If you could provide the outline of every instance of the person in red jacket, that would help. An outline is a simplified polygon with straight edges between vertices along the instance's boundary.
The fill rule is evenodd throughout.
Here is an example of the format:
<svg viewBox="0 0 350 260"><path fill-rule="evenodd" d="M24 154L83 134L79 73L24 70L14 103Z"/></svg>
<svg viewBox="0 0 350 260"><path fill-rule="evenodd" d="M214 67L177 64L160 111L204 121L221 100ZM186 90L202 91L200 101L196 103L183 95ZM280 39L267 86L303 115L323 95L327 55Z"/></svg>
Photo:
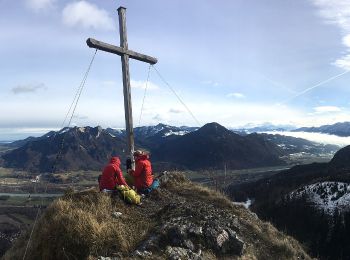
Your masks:
<svg viewBox="0 0 350 260"><path fill-rule="evenodd" d="M105 167L101 176L99 180L99 187L101 191L105 189L110 190L114 190L116 189L116 185L123 185L128 186L123 176L122 172L120 168L120 161L119 157L115 157L117 156L111 158L109 164L105 166Z"/></svg>
<svg viewBox="0 0 350 260"><path fill-rule="evenodd" d="M149 160L149 153L144 151L138 150L134 152L135 166L135 170L129 169L128 171L131 176L133 176L134 180L134 185L139 193L145 193L145 191L149 188L150 188L153 183L153 179L151 163Z"/></svg>

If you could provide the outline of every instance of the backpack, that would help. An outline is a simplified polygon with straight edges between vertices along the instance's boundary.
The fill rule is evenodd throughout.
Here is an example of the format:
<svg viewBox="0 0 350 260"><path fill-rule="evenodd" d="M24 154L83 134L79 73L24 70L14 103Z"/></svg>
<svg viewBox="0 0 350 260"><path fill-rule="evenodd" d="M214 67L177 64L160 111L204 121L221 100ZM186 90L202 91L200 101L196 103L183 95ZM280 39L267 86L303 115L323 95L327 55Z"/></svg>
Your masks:
<svg viewBox="0 0 350 260"><path fill-rule="evenodd" d="M139 205L141 202L141 196L136 193L136 191L128 187L123 185L120 185L115 188L119 191L119 193L121 198L125 201L130 204L134 204Z"/></svg>

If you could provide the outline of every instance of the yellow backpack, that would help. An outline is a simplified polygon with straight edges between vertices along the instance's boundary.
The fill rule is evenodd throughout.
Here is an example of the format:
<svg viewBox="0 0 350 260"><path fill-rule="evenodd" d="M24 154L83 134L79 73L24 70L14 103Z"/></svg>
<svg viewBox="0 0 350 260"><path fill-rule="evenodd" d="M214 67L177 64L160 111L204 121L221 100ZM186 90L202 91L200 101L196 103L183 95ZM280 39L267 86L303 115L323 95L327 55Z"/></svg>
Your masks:
<svg viewBox="0 0 350 260"><path fill-rule="evenodd" d="M123 185L120 185L116 187L119 192L120 195L122 199L128 203L133 204L139 205L141 202L141 196L136 193L136 191L128 187Z"/></svg>

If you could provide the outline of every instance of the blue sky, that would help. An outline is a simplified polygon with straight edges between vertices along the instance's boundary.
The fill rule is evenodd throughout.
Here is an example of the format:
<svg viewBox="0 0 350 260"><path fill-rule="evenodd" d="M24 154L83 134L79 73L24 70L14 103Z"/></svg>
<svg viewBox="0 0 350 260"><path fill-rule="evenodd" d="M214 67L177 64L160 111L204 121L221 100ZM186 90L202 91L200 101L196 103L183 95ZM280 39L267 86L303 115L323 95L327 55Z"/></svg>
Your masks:
<svg viewBox="0 0 350 260"><path fill-rule="evenodd" d="M61 127L64 118L94 51L86 46L85 40L90 37L113 44L119 45L117 8L121 5L127 7L127 23L129 48L159 58L156 67L181 98L201 124L214 121L228 127L241 126L250 123L257 124L265 122L303 126L318 125L350 120L349 80L350 58L350 2L343 0L307 0L303 1L255 0L214 1L204 0L185 1L181 0L166 1L156 0L103 1L45 0L0 0L0 74L1 78L0 87L0 140L15 139L20 136L36 134ZM108 53L98 52L71 125L100 125L104 127L124 127L124 117L120 57ZM141 120L139 118L149 64L131 60L130 64L134 125L152 125L161 122L173 125L199 125L152 69Z"/></svg>

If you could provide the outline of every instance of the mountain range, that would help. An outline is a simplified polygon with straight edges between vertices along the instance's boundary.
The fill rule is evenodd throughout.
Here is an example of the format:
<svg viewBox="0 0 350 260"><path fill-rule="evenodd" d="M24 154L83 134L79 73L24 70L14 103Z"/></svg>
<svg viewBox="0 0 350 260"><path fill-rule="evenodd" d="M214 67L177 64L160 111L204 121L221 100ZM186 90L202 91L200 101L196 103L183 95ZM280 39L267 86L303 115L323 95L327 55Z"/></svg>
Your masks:
<svg viewBox="0 0 350 260"><path fill-rule="evenodd" d="M174 168L199 169L209 168L214 169L222 169L226 163L227 168L236 169L263 166L281 165L285 163L279 157L283 155L283 151L276 145L255 134L244 136L238 135L216 123L210 123L197 130L192 128L178 128L162 125L158 125L154 128L147 127L142 129L136 129L135 134L136 147L150 150L152 154L152 161L155 166L160 165ZM71 128L65 128L57 132L51 132L39 138L22 141L22 146L2 155L2 166L22 169L33 172L51 172L53 168L58 171L81 170L100 170L112 154L119 155L124 162L126 155L126 145L123 131L118 131L111 129L103 129L99 127L75 127Z"/></svg>
<svg viewBox="0 0 350 260"><path fill-rule="evenodd" d="M146 126L138 127L134 128L134 134L135 142L140 146L144 147L153 148L163 142L163 141L178 137L189 133L195 131L199 129L199 127L195 127L179 126L181 127L172 126L160 123L154 126ZM107 128L106 131L112 135L117 136L121 138L126 138L126 133L124 129L117 129Z"/></svg>
<svg viewBox="0 0 350 260"><path fill-rule="evenodd" d="M123 159L125 159L126 144L124 139L117 137L111 135L100 127L74 127L72 128L64 128L57 132L51 132L39 138L28 140L20 147L2 155L3 162L3 166L7 167L23 169L32 172L51 172L56 170L60 171L100 169L107 161L112 154L117 154Z"/></svg>
<svg viewBox="0 0 350 260"><path fill-rule="evenodd" d="M286 164L280 159L295 153L334 154L340 147L329 145L324 145L297 138L279 135L261 134L249 134L239 135L216 123L211 123L199 128L182 126L178 127L161 124L154 126L135 127L134 132L136 148L143 148L151 151L154 168L159 171L173 169L221 169L225 166L229 169L234 169L280 165ZM124 162L126 158L125 130L108 128L104 129L100 127L74 127L72 128L64 128L58 132L52 131L40 137L30 137L6 145L9 149L1 156L2 166L21 169L33 172L51 172L53 168L60 171L71 170L100 170L111 155L119 155Z"/></svg>
<svg viewBox="0 0 350 260"><path fill-rule="evenodd" d="M278 131L290 131L295 129L298 128L292 125L276 125L268 122L264 122L266 123L255 125L257 124L248 124L242 127L234 128L230 129L236 132L247 133L247 134L256 132L257 133L261 132Z"/></svg>
<svg viewBox="0 0 350 260"><path fill-rule="evenodd" d="M306 152L315 154L316 153L325 153L323 154L329 153L333 154L341 148L336 145L327 144L323 144L307 140L302 138L298 138L289 136L285 136L280 134L273 134L259 133L260 136L269 141L274 143L284 150L286 154L298 153L302 152L306 153Z"/></svg>
<svg viewBox="0 0 350 260"><path fill-rule="evenodd" d="M274 144L255 134L244 136L238 135L216 123L210 123L195 131L179 137L171 139L162 143L155 149L153 153L155 160L164 162L171 161L176 164L188 166L192 169L199 169L224 168L224 164L228 169L234 169L278 165L282 165L285 163L279 158L283 152Z"/></svg>
<svg viewBox="0 0 350 260"><path fill-rule="evenodd" d="M259 125L249 124L239 128L232 128L231 130L238 133L243 134L268 132L277 131L281 132L285 131L300 132L307 132L322 133L340 136L345 137L350 136L350 122L339 122L337 123L328 125L324 125L317 127L300 127L298 128L294 126L290 125L276 125L269 123L264 123Z"/></svg>
<svg viewBox="0 0 350 260"><path fill-rule="evenodd" d="M300 132L312 132L330 134L339 136L344 137L350 136L350 122L340 122L330 125L325 125L318 127L306 127L298 128L291 131Z"/></svg>

